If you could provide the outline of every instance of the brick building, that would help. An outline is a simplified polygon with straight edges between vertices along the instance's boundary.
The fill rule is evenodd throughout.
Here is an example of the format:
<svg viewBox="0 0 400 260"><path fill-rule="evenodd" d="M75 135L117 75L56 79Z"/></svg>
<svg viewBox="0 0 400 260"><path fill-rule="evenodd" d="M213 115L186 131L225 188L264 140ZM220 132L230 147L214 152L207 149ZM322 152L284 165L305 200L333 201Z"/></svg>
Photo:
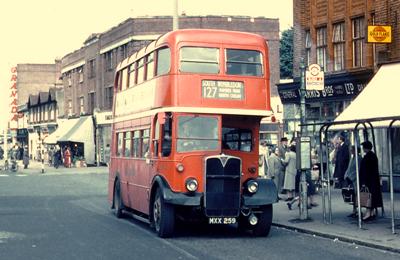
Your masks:
<svg viewBox="0 0 400 260"><path fill-rule="evenodd" d="M94 115L96 123L97 160L101 162L107 161L107 151L110 144L111 129L110 128L115 66L125 58L137 51L159 37L160 35L172 30L172 17L157 17L130 18L103 33L90 35L81 48L64 56L62 60L62 76L64 88L64 107L65 115L59 114L65 117L76 117L82 115ZM276 85L279 81L279 19L256 18L237 16L230 17L220 16L192 17L183 15L179 20L179 28L183 29L190 28L198 28L221 29L251 32L264 36L269 45L271 77L271 96L277 96Z"/></svg>
<svg viewBox="0 0 400 260"><path fill-rule="evenodd" d="M27 107L30 95L39 95L40 92L48 92L53 87L53 96L62 95L58 89L62 86L62 82L60 81L61 73L61 60L55 60L55 64L17 64L17 75L18 107L18 112L22 115L18 121L17 141L24 145L31 145L28 136L28 131L33 132L33 128L29 124L30 120L29 115L29 111Z"/></svg>
<svg viewBox="0 0 400 260"><path fill-rule="evenodd" d="M380 64L389 62L400 61L400 22L398 15L400 8L400 0L389 0L385 1L371 0L294 0L293 4L294 24L294 83L280 84L278 88L279 94L284 105L284 119L287 132L292 133L298 129L299 116L298 116L300 97L299 93L300 81L300 63L303 58L305 66L316 63L324 67L325 74L325 89L321 91L306 91L306 116L308 122L316 122L332 120L346 108L354 98L358 95L373 76ZM389 44L377 44L367 43L367 25L392 25L393 41Z"/></svg>

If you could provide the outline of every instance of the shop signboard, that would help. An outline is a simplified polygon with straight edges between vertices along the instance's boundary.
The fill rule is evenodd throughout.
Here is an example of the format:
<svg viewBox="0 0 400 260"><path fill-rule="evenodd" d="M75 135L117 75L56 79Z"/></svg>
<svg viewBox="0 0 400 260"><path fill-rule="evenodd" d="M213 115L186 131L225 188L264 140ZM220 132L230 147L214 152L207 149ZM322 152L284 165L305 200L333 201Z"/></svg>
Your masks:
<svg viewBox="0 0 400 260"><path fill-rule="evenodd" d="M306 90L315 90L322 91L324 88L324 72L318 64L312 64L308 66L308 70L306 70L306 81L305 79L306 85Z"/></svg>
<svg viewBox="0 0 400 260"><path fill-rule="evenodd" d="M368 43L391 43L392 41L391 30L391 26L375 25L371 26L368 26Z"/></svg>

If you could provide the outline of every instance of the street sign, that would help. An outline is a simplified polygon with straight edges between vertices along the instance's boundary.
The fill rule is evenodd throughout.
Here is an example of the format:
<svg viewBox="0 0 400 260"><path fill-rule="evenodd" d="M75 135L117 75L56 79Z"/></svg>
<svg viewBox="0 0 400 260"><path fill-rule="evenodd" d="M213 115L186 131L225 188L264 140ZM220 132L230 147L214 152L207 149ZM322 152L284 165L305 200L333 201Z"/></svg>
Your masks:
<svg viewBox="0 0 400 260"><path fill-rule="evenodd" d="M391 30L391 26L368 26L368 43L391 43L392 41Z"/></svg>
<svg viewBox="0 0 400 260"><path fill-rule="evenodd" d="M306 90L320 90L320 91L324 90L324 73L321 69L321 67L317 64L312 64L308 66L308 70L306 70L306 80L305 78L306 84Z"/></svg>
<svg viewBox="0 0 400 260"><path fill-rule="evenodd" d="M296 146L296 153L297 157L296 159L297 165L297 169L300 170L310 170L311 168L311 137L307 136L302 136L297 139Z"/></svg>

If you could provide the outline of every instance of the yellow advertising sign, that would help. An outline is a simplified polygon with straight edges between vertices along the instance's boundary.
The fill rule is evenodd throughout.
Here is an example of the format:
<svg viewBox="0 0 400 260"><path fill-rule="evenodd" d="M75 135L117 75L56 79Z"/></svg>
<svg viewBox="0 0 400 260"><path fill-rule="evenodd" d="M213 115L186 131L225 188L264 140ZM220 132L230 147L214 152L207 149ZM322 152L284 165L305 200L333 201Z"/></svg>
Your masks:
<svg viewBox="0 0 400 260"><path fill-rule="evenodd" d="M368 42L371 43L390 43L392 42L391 27L392 26L368 26Z"/></svg>

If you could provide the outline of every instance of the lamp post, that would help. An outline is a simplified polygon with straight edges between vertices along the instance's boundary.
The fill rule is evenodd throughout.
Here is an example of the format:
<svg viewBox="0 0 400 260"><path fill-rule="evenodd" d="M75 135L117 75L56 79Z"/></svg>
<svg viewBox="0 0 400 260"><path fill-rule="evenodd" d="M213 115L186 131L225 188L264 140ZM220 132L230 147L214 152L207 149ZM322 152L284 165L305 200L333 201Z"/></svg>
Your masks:
<svg viewBox="0 0 400 260"><path fill-rule="evenodd" d="M179 22L178 5L178 0L173 0L173 29L174 31L179 29Z"/></svg>
<svg viewBox="0 0 400 260"><path fill-rule="evenodd" d="M308 206L307 189L306 174L306 170L300 169L301 173L300 181L299 186L299 200L300 198L299 216L300 220L308 220ZM306 121L305 100L306 89L305 78L305 68L304 59L302 58L300 62L300 71L301 75L300 84L300 136L304 135L304 125ZM300 145L299 141L297 145Z"/></svg>

